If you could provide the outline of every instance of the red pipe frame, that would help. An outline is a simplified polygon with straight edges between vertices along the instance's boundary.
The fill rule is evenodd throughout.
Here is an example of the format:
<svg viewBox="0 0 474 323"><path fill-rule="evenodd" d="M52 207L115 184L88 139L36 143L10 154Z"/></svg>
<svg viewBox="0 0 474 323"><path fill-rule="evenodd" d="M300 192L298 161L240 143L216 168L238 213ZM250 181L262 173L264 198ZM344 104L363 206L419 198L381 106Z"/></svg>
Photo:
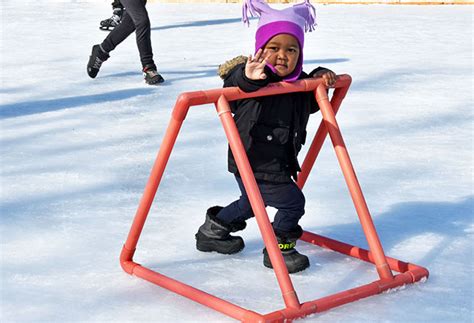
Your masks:
<svg viewBox="0 0 474 323"><path fill-rule="evenodd" d="M428 277L428 269L385 256L352 165L338 125L335 116L350 86L351 80L350 75L339 75L331 101L329 101L326 88L320 79L308 79L290 83L274 83L256 92L246 93L236 88L228 88L182 93L178 98L167 130L139 205L128 236L120 256L121 267L128 273L137 276L243 322L281 322L298 318L314 313L319 312L391 289L402 285L416 282ZM268 251L286 308L264 315L243 308L188 285L148 269L133 261L133 256L151 206L180 129L190 106L214 103L234 156L266 247ZM230 110L228 102L233 100L294 92L306 92L314 91L323 119L304 160L297 184L301 189L306 181L328 133L332 142L368 243L370 251L309 232L305 231L301 239L306 242L375 264L380 279L374 282L316 300L303 303L299 302L277 243L269 218ZM401 273L394 276L392 270Z"/></svg>

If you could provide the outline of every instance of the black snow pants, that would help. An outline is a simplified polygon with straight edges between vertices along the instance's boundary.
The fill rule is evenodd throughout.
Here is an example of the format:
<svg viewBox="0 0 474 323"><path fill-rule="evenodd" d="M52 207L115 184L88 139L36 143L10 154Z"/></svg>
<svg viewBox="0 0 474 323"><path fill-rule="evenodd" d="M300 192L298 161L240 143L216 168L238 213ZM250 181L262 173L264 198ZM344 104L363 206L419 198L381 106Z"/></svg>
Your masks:
<svg viewBox="0 0 474 323"><path fill-rule="evenodd" d="M107 52L111 52L132 33L135 31L136 35L136 40L141 62L143 67L147 66L156 67L153 60L153 55L151 41L151 33L149 16L145 7L146 3L146 0L119 0L126 9L121 23L111 31L101 45L103 50Z"/></svg>
<svg viewBox="0 0 474 323"><path fill-rule="evenodd" d="M294 182L286 183L280 183L262 182L256 181L264 202L265 206L271 206L278 210L274 217L273 228L280 232L294 232L298 226L298 222L305 212L305 198L302 192ZM231 223L237 221L244 221L254 216L246 191L241 178L236 176L236 179L242 194L241 197L224 208L216 215L218 219L226 223Z"/></svg>

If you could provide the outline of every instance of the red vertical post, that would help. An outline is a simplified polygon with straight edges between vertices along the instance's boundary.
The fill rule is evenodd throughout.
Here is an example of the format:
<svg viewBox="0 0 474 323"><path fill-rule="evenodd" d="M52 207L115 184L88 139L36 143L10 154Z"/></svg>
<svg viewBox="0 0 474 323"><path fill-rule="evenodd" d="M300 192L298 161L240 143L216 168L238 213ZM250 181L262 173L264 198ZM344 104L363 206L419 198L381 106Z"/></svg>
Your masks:
<svg viewBox="0 0 474 323"><path fill-rule="evenodd" d="M279 284L286 307L298 309L300 304L293 286L285 263L277 242L273 229L266 212L264 203L251 168L243 145L232 115L228 101L223 95L217 100L216 108L222 123L233 154L246 191L260 230Z"/></svg>
<svg viewBox="0 0 474 323"><path fill-rule="evenodd" d="M120 261L123 268L126 272L131 273L135 264L131 263L137 244L157 190L180 129L189 108L189 100L184 96L180 96L177 101L168 127L161 145L143 194L137 210L126 241L123 247L120 257Z"/></svg>
<svg viewBox="0 0 474 323"><path fill-rule="evenodd" d="M335 118L335 114L328 99L327 92L327 88L322 84L317 87L315 95L323 117L324 122L328 131L337 155L338 160L342 170L358 215L361 223L371 251L374 255L376 268L381 279L393 279L393 276L384 254L383 249L376 231L365 200L350 159L337 122Z"/></svg>
<svg viewBox="0 0 474 323"><path fill-rule="evenodd" d="M301 190L305 184L308 177L325 140L328 132L323 120L322 120L314 138L306 155L303 163L301 168L302 169L298 177L297 185ZM351 83L351 79L350 76L346 75L343 81L340 80L337 85L341 87L336 88L333 94L331 101L331 105L335 115L336 115L341 104L348 90Z"/></svg>

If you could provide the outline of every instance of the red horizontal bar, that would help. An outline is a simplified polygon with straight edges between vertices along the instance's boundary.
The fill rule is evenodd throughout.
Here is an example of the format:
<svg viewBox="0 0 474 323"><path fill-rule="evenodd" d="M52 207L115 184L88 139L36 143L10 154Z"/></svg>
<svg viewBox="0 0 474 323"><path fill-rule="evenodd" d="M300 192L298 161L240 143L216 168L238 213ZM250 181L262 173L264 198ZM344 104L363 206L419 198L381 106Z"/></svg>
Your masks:
<svg viewBox="0 0 474 323"><path fill-rule="evenodd" d="M134 262L133 275L134 275L164 288L188 298L201 304L209 307L224 314L239 320L242 321L257 322L261 320L263 316L255 312L246 309L209 294L203 291L161 274L135 263Z"/></svg>
<svg viewBox="0 0 474 323"><path fill-rule="evenodd" d="M380 280L364 285L338 293L315 300L303 303L299 310L289 309L283 309L264 315L266 320L272 322L282 322L286 320L290 320L303 317L315 313L323 312L332 308L356 301L357 300L378 294L390 289L405 285L411 283L411 276L407 273L394 276L394 279L384 280Z"/></svg>
<svg viewBox="0 0 474 323"><path fill-rule="evenodd" d="M321 247L335 251L367 262L374 263L374 259L372 254L370 251L345 243L319 235L306 231L305 230L301 240L317 245ZM428 270L426 268L413 264L404 262L390 257L386 257L388 263L391 269L401 273L410 272L413 282L418 281L424 277L428 278L429 274Z"/></svg>
<svg viewBox="0 0 474 323"><path fill-rule="evenodd" d="M243 322L283 322L325 311L364 298L379 294L385 291L418 281L424 277L428 277L429 273L425 268L398 260L393 258L387 257L388 262L392 270L403 272L390 279L381 279L368 284L334 294L313 301L303 302L299 308L286 308L263 315L236 305L183 283L151 270L131 261L129 265L133 270L132 274L190 299ZM301 240L332 250L366 261L373 263L373 257L370 251L309 232L305 231Z"/></svg>
<svg viewBox="0 0 474 323"><path fill-rule="evenodd" d="M314 91L321 83L323 79L315 79L309 78L290 83L284 82L276 83L272 83L265 87L254 92L245 92L236 87L232 87L213 89L202 91L198 91L186 92L179 95L173 111L173 117L178 120L184 120L188 110L192 106L216 103L222 95L230 102L235 100L281 94L296 92L303 92ZM348 88L352 80L349 75L338 75L338 79L333 88ZM342 95L341 100L344 98Z"/></svg>

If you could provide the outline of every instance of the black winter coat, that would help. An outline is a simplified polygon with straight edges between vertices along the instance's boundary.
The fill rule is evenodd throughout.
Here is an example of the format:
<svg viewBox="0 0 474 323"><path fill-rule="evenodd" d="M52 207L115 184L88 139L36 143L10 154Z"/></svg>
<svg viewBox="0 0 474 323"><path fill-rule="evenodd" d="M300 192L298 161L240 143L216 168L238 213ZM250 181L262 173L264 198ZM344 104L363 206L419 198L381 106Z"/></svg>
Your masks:
<svg viewBox="0 0 474 323"><path fill-rule="evenodd" d="M297 172L301 171L297 156L306 139L306 131L309 115L319 110L313 92L297 92L287 94L268 96L250 99L237 100L230 103L231 109L248 158L256 179L271 182L290 182L297 179ZM239 64L230 70L224 78L224 87L230 87L237 86L245 92L253 92L273 82L278 82L282 80L278 75L272 72L270 68L265 68L266 79L257 81L248 79L245 75L245 64ZM239 176L237 166L232 153L229 148L228 161L228 170ZM310 78L308 74L302 72L299 79ZM317 68L310 75L321 69Z"/></svg>

